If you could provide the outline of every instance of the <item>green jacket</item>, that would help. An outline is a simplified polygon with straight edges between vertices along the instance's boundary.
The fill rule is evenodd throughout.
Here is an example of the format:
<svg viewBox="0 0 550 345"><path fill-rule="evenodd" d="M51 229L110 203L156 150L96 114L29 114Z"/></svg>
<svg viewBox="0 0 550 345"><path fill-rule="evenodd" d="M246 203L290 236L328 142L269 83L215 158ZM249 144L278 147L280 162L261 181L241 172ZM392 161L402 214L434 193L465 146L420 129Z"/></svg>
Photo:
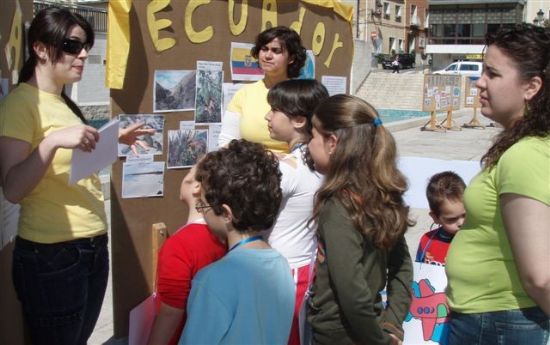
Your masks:
<svg viewBox="0 0 550 345"><path fill-rule="evenodd" d="M318 344L366 344L370 345L390 344L390 338L387 333L392 333L402 340L403 336L402 323L408 311L411 300L410 290L413 274L411 260L405 238L401 238L391 250L381 250L374 247L372 242L355 228L346 210L339 201L331 199L321 209L318 226L319 246L316 277L312 289L312 296L309 301L308 318L313 330L313 343ZM388 307L384 310L380 292L387 286Z"/></svg>

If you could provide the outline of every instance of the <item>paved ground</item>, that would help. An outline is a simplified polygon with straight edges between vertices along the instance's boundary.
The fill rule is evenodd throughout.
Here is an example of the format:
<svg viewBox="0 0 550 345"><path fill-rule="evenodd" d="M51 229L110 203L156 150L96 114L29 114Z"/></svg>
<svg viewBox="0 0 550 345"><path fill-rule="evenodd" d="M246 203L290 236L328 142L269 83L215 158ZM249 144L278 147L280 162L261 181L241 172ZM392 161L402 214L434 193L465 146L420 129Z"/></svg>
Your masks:
<svg viewBox="0 0 550 345"><path fill-rule="evenodd" d="M454 160L469 160L478 161L490 145L493 137L498 133L498 129L494 127L486 127L486 129L463 129L459 131L434 132L420 131L420 126L427 120L408 121L405 125L398 123L387 125L393 133L398 146L399 156L412 156ZM112 300L111 287L109 286L99 321L88 344L93 345L105 344L110 345L118 345L127 344L126 339L113 339L112 308ZM426 209L411 209L411 216L417 221L416 225L408 231L406 237L412 254L414 255L420 236L430 227L431 222ZM466 109L455 113L455 119L458 126L471 120L472 110ZM487 120L482 118L481 121L485 124L490 124ZM109 211L109 202L106 207Z"/></svg>

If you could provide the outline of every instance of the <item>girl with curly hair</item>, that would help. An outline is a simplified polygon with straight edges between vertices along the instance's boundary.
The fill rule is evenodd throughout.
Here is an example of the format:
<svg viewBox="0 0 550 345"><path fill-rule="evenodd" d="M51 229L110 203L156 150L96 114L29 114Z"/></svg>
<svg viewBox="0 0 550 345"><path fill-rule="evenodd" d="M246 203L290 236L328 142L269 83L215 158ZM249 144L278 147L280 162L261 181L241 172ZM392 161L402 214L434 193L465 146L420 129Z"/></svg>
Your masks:
<svg viewBox="0 0 550 345"><path fill-rule="evenodd" d="M476 84L480 91L481 113L505 127L482 159L483 170L470 182L464 196L467 219L461 230L454 238L447 257L448 299L451 310L450 344L524 344L547 345L549 333L550 295L550 103L550 29L521 24L513 27L503 28L486 36L486 48L483 74Z"/></svg>

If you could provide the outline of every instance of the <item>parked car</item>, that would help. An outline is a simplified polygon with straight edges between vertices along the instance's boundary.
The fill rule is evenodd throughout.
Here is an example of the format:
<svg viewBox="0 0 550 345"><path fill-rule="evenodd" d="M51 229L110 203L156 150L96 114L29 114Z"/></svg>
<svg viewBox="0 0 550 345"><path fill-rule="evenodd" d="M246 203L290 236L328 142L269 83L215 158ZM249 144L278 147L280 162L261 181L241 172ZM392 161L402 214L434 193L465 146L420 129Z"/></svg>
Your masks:
<svg viewBox="0 0 550 345"><path fill-rule="evenodd" d="M415 56L411 54L407 54L403 53L404 54L397 54L398 59L399 63L400 69L413 68L414 68L415 64ZM394 60L395 55L393 56L388 55L382 62L383 69L392 69L392 63Z"/></svg>
<svg viewBox="0 0 550 345"><path fill-rule="evenodd" d="M443 69L439 70L433 72L433 74L454 75L464 75L469 76L480 77L482 70L482 62L470 61L460 61L452 63Z"/></svg>

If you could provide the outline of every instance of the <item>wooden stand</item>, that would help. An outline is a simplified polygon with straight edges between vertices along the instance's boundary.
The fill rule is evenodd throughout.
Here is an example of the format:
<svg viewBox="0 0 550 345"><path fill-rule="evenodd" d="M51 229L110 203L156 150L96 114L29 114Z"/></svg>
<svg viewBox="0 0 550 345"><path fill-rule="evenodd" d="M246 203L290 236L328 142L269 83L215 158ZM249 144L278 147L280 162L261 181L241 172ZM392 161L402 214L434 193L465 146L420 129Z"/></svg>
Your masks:
<svg viewBox="0 0 550 345"><path fill-rule="evenodd" d="M432 131L445 132L445 127L444 129L441 125L437 124L436 113L434 109L432 112L431 110L431 116L429 121L423 126L421 128L422 131Z"/></svg>
<svg viewBox="0 0 550 345"><path fill-rule="evenodd" d="M457 126L455 122L452 118L452 108L453 107L449 106L447 111L447 115L446 119L441 122L443 123L439 124L444 128L450 130L460 130L462 129L458 126Z"/></svg>
<svg viewBox="0 0 550 345"><path fill-rule="evenodd" d="M153 285L155 291L156 289L156 278L158 258L158 253L164 242L169 236L166 226L163 222L159 222L161 223L156 223L152 225L152 247L151 245L152 253L152 259Z"/></svg>
<svg viewBox="0 0 550 345"><path fill-rule="evenodd" d="M477 107L473 107L473 116L470 122L463 124L463 127L466 128L480 128L485 129L485 126L479 122L477 115Z"/></svg>

